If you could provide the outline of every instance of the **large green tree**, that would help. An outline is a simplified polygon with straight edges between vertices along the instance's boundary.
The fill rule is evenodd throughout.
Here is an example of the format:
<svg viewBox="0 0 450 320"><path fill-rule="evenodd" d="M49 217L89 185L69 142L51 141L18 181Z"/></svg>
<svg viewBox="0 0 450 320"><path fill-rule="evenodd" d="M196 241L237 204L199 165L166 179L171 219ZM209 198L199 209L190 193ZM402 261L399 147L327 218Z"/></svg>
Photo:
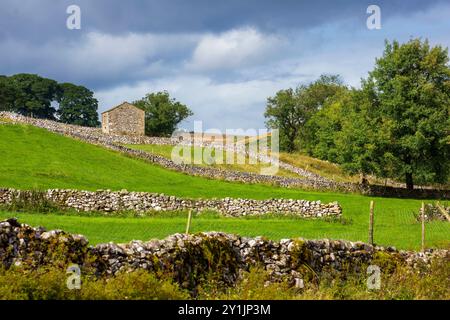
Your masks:
<svg viewBox="0 0 450 320"><path fill-rule="evenodd" d="M193 114L191 110L185 105L170 97L169 93L166 91L161 92L147 94L143 99L133 102L134 105L142 109L146 112L145 117L146 117L145 130L146 135L157 136L170 136L175 130L180 122Z"/></svg>
<svg viewBox="0 0 450 320"><path fill-rule="evenodd" d="M409 189L413 189L415 182L422 183L430 182L446 183L449 175L450 165L450 73L448 52L440 46L431 47L427 41L414 39L402 45L395 41L391 43L387 42L383 56L376 60L376 65L366 81L363 81L362 89L347 125L338 136L342 141L340 146L343 156L341 160L346 166L364 173L377 171L379 175L403 179Z"/></svg>
<svg viewBox="0 0 450 320"><path fill-rule="evenodd" d="M304 131L305 125L312 115L322 108L327 101L331 99L339 92L345 89L339 76L335 75L323 75L317 80L307 85L302 85L294 89L281 90L277 92L275 96L268 98L265 113L266 121L266 125L270 128L279 130L280 142L280 149L290 152L307 145L312 138L309 132Z"/></svg>
<svg viewBox="0 0 450 320"><path fill-rule="evenodd" d="M70 83L64 83L60 85L61 92L58 98L59 106L57 113L59 121L66 123L94 127L99 124L97 111L98 107L98 101L94 97L93 92L82 86L78 86Z"/></svg>
<svg viewBox="0 0 450 320"><path fill-rule="evenodd" d="M365 92L356 89L341 91L334 99L328 103L311 118L306 125L306 129L313 137L309 143L307 150L310 155L325 160L341 164L346 171L352 174L360 174L363 179L368 175L381 175L381 169L379 151L382 150L385 143L383 136L383 132L376 129L378 127L377 118L373 117L373 113L372 106Z"/></svg>
<svg viewBox="0 0 450 320"><path fill-rule="evenodd" d="M55 109L52 105L52 102L55 101L60 93L60 88L55 80L44 78L34 74L18 74L8 77L8 79L13 86L21 93L15 97L15 111L28 116L43 118L54 119Z"/></svg>
<svg viewBox="0 0 450 320"><path fill-rule="evenodd" d="M0 78L0 111L15 111L16 105L15 103L21 93L20 92L11 82L8 77L1 75Z"/></svg>
<svg viewBox="0 0 450 320"><path fill-rule="evenodd" d="M338 115L339 119L339 129L335 132L334 139L334 147L337 153L337 157L335 162L340 163L347 172L354 174L360 173L364 181L366 175L388 176L388 168L384 162L382 153L389 141L387 133L379 129L381 125L379 117L374 116L376 113L375 107L364 90L352 90L348 98L343 101Z"/></svg>
<svg viewBox="0 0 450 320"><path fill-rule="evenodd" d="M305 151L312 156L318 158L336 163L338 162L339 158L340 150L336 143L336 136L342 129L343 125L343 121L346 117L345 113L346 113L350 103L352 100L352 93L348 90L343 90L335 96L334 99L327 102L309 119L305 126L305 135L307 138L305 141Z"/></svg>

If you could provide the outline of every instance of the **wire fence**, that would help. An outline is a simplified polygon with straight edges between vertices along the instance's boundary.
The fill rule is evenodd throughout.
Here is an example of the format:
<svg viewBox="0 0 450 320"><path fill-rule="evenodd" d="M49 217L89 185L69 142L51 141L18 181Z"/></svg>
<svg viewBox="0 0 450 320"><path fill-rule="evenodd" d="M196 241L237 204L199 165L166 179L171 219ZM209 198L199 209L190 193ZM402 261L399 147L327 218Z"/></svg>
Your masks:
<svg viewBox="0 0 450 320"><path fill-rule="evenodd" d="M288 217L278 217L274 215L266 217L225 218L217 214L192 212L191 218L188 229L188 212L162 212L143 217L129 213L122 216L112 216L108 214L81 213L72 215L60 213L42 214L27 212L14 212L0 211L0 220L16 216L20 222L29 224L33 226L44 226L47 230L56 229L61 229L71 233L86 235L91 244L113 241L117 243L124 243L133 240L147 241L151 239L162 239L174 233L219 231L236 234L247 237L263 236L273 240L288 238L323 239L340 239L344 240L370 242L369 231L370 207L368 198L367 205L354 204L352 209L348 204L344 209L343 220L330 221L323 219L304 219ZM411 201L405 202L405 207L399 208L397 200L390 200L374 198L373 233L373 243L382 246L394 246L399 249L416 250L422 250L422 238L421 201ZM450 222L444 217L431 214L427 211L425 223L425 233L424 238L425 248L445 248L450 249ZM436 201L424 201L425 206L436 205ZM443 201L442 206L448 208L450 204Z"/></svg>
<svg viewBox="0 0 450 320"><path fill-rule="evenodd" d="M436 202L423 202L425 210L424 219L424 233L422 229L422 204L418 201L416 206L411 206L401 210L397 210L377 216L376 209L376 201L375 199L374 236L374 243L388 245L394 243L401 243L402 247L416 250L438 248L450 248L450 223L443 214L436 214ZM434 208L434 213L431 212L430 208ZM369 222L369 209L367 216ZM390 229L390 233L385 231Z"/></svg>

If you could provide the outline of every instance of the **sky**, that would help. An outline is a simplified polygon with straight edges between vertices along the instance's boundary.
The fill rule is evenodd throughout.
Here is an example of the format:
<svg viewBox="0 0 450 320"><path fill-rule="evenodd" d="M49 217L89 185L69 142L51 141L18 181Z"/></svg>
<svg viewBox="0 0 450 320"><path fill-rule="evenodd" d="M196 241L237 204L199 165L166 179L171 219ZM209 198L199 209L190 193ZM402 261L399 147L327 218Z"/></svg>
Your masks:
<svg viewBox="0 0 450 320"><path fill-rule="evenodd" d="M83 0L0 0L0 74L34 73L63 82L70 82L88 87L99 101L99 112L104 111L124 101L136 101L151 92L167 90L174 99L186 104L195 114L181 123L179 127L192 130L194 121L203 121L203 129L265 129L264 111L267 99L278 91L314 81L322 74L339 74L349 86L359 87L361 80L373 69L376 58L382 56L385 40L405 42L416 37L427 38L432 45L450 46L450 1L430 0L390 0L386 1L346 0L324 1L280 0L276 1L260 0L167 0L163 1ZM370 30L365 23L370 15L367 11L368 5L378 5L381 10L381 29ZM66 23L70 15L66 12L69 5L77 5L81 11L81 29L68 29Z"/></svg>

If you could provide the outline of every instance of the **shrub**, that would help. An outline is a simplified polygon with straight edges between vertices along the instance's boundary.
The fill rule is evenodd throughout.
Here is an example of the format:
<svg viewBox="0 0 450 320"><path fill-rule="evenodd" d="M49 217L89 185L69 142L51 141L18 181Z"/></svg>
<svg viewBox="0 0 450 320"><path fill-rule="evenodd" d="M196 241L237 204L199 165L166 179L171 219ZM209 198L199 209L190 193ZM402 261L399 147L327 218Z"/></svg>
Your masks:
<svg viewBox="0 0 450 320"><path fill-rule="evenodd" d="M267 283L268 275L263 269L253 269L243 275L242 279L233 287L222 289L212 285L202 287L199 291L199 297L203 299L241 299L264 300L281 299L285 300L298 299L307 300L312 299L316 300L333 299L357 300L368 299L390 300L394 299L399 300L426 299L435 300L439 299L450 300L450 262L442 258L433 262L429 271L425 274L414 272L404 266L400 266L392 273L382 273L380 290L367 290L367 276L365 272L357 273L346 273L339 277L328 278L323 276L318 284L316 281L305 281L305 287L301 289L294 288L286 282Z"/></svg>
<svg viewBox="0 0 450 320"><path fill-rule="evenodd" d="M181 290L178 286L168 279L159 279L153 274L143 270L127 273L121 273L113 277L108 277L98 278L90 274L82 275L81 282L81 289L76 289L72 290L68 289L66 283L68 276L64 269L54 268L56 267L46 268L43 267L33 271L17 268L12 268L8 270L0 270L0 300L71 300L75 299L80 300L94 300L98 299L119 300L125 300L129 299L136 300L140 299L153 300L187 299L189 296L186 291Z"/></svg>
<svg viewBox="0 0 450 320"><path fill-rule="evenodd" d="M97 277L87 270L83 270L81 280L81 290L69 290L65 284L68 277L64 268L48 267L42 267L33 271L15 267L6 270L0 268L0 300L47 299L85 299L132 300L145 299L149 300L164 299L233 299L245 300L300 299L436 299L450 300L450 262L442 258L433 262L429 271L425 273L413 272L404 266L398 266L396 270L391 273L382 273L381 278L381 290L368 290L366 285L367 277L366 272L356 273L347 273L339 277L330 278L322 277L319 282L313 281L305 281L305 287L301 289L293 287L286 281L282 281L273 283L269 282L269 274L261 268L255 268L243 273L235 285L225 285L218 275L209 275L197 288L195 295L189 295L188 291L181 288L168 276L158 275L142 270L105 277Z"/></svg>

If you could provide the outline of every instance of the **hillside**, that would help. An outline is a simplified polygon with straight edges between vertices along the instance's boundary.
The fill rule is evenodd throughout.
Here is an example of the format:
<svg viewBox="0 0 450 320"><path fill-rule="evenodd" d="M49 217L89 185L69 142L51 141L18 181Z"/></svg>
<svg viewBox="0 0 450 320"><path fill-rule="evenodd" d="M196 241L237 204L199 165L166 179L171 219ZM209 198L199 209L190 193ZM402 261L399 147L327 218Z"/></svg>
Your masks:
<svg viewBox="0 0 450 320"><path fill-rule="evenodd" d="M346 194L304 191L264 185L234 183L191 176L168 170L146 162L128 157L116 152L59 135L32 126L3 124L0 127L0 187L10 187L21 189L69 188L90 190L103 189L158 192L173 195L188 197L235 197L261 199L274 198L287 198L311 200L320 200L324 202L338 201L342 207L346 224L322 221L284 220L280 221L259 219L245 220L211 217L206 217L193 224L193 231L202 231L221 230L249 235L262 235L277 239L283 237L286 231L289 236L302 236L310 238L340 238L352 240L367 240L368 204L372 198L354 194ZM47 227L67 229L72 232L84 233L96 241L118 240L123 241L140 238L162 237L175 232L182 232L185 217L174 218L160 216L139 221L132 218L98 218L58 216L54 214L25 214L2 212L1 217L18 216L23 217L24 222L43 225ZM379 244L394 245L405 248L415 248L420 242L420 225L415 220L413 213L418 211L421 201L415 200L376 198L376 238ZM448 246L447 236L449 229L448 222L434 222L426 235L429 245ZM110 230L115 230L119 224L119 231L113 235Z"/></svg>
<svg viewBox="0 0 450 320"><path fill-rule="evenodd" d="M277 188L261 185L248 185L218 181L197 177L190 176L162 168L137 159L133 159L109 150L55 134L33 126L2 124L0 128L0 157L2 165L0 169L0 186L22 189L70 188L91 190L102 189L109 189L116 190L125 189L140 191L158 192L182 196L197 197L240 197L259 198L282 197L299 198L298 191Z"/></svg>
<svg viewBox="0 0 450 320"><path fill-rule="evenodd" d="M282 151L279 155L280 160L286 163L311 172L325 178L339 182L350 182L357 183L360 179L356 176L352 176L345 174L341 168L337 165L329 162L313 158L300 153L290 154ZM203 162L200 166L210 166L222 169L243 171L257 173L261 173L261 168L269 166L264 163L259 163L256 165L249 165L248 155L245 160L245 164L240 164L236 163L230 164L207 164ZM171 158L173 146L167 145L160 145L144 144L142 145L127 145L127 147L134 149L141 150L160 155L169 159ZM277 175L281 176L298 178L300 176L293 172L280 168ZM199 150L204 151L205 147L193 146L195 147L191 147L191 160L194 155L194 150ZM226 151L222 151L224 156L223 160L226 159Z"/></svg>
<svg viewBox="0 0 450 320"><path fill-rule="evenodd" d="M224 163L219 164L217 163L206 163L204 158L202 158L202 163L195 165L206 167L212 167L227 170L233 170L253 173L260 174L262 169L270 165L266 163L249 164L249 157L245 155L245 163L238 163L237 154L233 154L235 162L231 164L226 164L227 154L232 152L213 148L211 152L213 156L218 152L222 152L223 160ZM147 144L139 145L133 144L135 145L127 145L128 148L144 151L162 156L168 159L172 159L172 154L173 146L169 145L161 145ZM176 158L180 161L187 160L187 163L192 163L194 158L194 153L199 151L202 155L208 147L192 146L187 148L190 149L190 154L179 156ZM276 175L286 177L300 178L298 174L279 168L279 169Z"/></svg>

